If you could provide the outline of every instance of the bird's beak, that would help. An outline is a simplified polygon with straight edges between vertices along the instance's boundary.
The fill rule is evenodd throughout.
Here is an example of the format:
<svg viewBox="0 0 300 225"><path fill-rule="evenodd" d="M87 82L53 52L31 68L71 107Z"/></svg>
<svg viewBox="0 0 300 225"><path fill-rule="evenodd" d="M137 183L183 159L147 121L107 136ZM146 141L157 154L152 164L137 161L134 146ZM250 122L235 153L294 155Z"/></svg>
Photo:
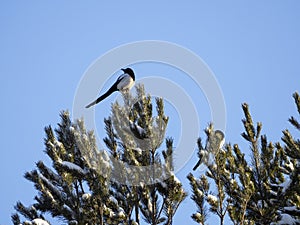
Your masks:
<svg viewBox="0 0 300 225"><path fill-rule="evenodd" d="M122 68L121 70L124 72L125 72L125 69Z"/></svg>

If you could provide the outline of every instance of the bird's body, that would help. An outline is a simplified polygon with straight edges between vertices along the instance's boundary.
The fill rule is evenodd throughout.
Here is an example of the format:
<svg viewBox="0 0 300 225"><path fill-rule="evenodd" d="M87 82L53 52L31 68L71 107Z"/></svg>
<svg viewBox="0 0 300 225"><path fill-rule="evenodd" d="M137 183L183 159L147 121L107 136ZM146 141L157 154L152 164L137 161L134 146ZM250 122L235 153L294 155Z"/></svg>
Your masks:
<svg viewBox="0 0 300 225"><path fill-rule="evenodd" d="M195 170L199 167L202 162L209 164L209 158L211 154L214 156L215 156L222 147L224 144L225 140L225 136L223 132L219 130L215 130L217 131L212 131L208 137L207 142L205 148L205 155L206 156L202 155L197 163L194 167L193 170Z"/></svg>
<svg viewBox="0 0 300 225"><path fill-rule="evenodd" d="M122 69L124 73L118 77L118 78L114 84L109 88L107 92L106 92L94 101L85 107L88 108L100 102L111 94L116 91L125 92L129 91L131 89L135 82L135 75L132 69L130 68L125 68L127 69Z"/></svg>

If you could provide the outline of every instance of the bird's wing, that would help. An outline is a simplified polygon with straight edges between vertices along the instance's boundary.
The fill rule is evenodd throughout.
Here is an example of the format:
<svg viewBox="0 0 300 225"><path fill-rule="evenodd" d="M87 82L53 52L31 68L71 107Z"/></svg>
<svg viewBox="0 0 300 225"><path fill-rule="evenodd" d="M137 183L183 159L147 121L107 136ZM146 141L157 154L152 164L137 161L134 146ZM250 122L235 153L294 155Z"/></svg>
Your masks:
<svg viewBox="0 0 300 225"><path fill-rule="evenodd" d="M220 150L220 149L223 145L225 140L224 137L224 133L222 131L218 130L217 130L211 134L210 135L206 146L206 150L207 150L212 153L215 153Z"/></svg>
<svg viewBox="0 0 300 225"><path fill-rule="evenodd" d="M117 80L116 82L120 82L124 77L129 76L127 75L129 74L125 73L121 75L120 75Z"/></svg>
<svg viewBox="0 0 300 225"><path fill-rule="evenodd" d="M118 78L118 79L116 83L117 83L117 89L120 91L127 90L131 88L133 86L134 82L132 78L128 74L124 74L122 75Z"/></svg>

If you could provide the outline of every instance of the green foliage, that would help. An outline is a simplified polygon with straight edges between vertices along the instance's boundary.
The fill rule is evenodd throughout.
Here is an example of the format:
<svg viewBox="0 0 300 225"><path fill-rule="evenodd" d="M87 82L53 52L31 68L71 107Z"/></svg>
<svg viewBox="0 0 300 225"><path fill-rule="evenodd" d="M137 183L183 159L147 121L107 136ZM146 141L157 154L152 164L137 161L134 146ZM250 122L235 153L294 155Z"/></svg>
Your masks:
<svg viewBox="0 0 300 225"><path fill-rule="evenodd" d="M68 112L61 112L61 122L55 131L49 126L45 128L46 135L45 142L46 147L45 152L51 158L53 169L48 167L40 160L36 165L37 169L25 173L25 178L33 183L38 192L35 198L35 202L32 206L26 207L20 202L15 207L17 211L23 215L26 219L33 220L36 218L43 218L43 213L50 213L51 217L56 217L70 224L100 224L107 223L112 220L111 224L116 224L124 219L121 208L117 207L116 204L109 199L108 176L99 175L97 172L98 167L90 167L91 162L103 169L109 171L102 152L97 150L94 137L93 132L87 132L82 121L80 120L73 124L71 123ZM17 214L13 215L13 224L20 224L20 220ZM85 159L82 154L88 152L90 154L85 154ZM92 158L97 161L85 160Z"/></svg>
<svg viewBox="0 0 300 225"><path fill-rule="evenodd" d="M18 201L15 207L17 212L11 216L13 224L31 225L41 220L46 224L45 213L69 225L98 224L113 224L136 225L141 223L141 216L146 223L154 225L158 224L171 225L176 211L187 195L174 173L174 164L173 160L174 150L172 138L164 138L169 118L165 115L163 99L157 97L154 104L150 95L146 95L143 85L137 85L135 97L125 92L123 96L124 104L116 102L112 104L111 115L104 120L106 136L103 140L108 150L98 150L94 133L86 130L83 120L71 122L69 112L62 112L58 128L53 130L50 125L45 128L45 152L53 162L50 168L42 161L38 161L34 170L25 173L24 177L35 185L37 192L33 204L27 207ZM238 144L221 145L224 135L221 131L215 131L211 123L205 130L206 142L204 146L200 137L197 142L199 161L194 169L198 168L202 162L205 166L206 172L197 178L191 173L187 176L192 190L191 198L197 206L197 211L191 215L196 223L204 225L210 213L215 214L223 225L226 214L234 224L282 224L289 223L300 224L300 140L295 138L288 129L283 131L282 142L271 143L262 133L262 123L254 123L246 102L242 106L245 117L242 121L245 130L241 135L250 146L250 161L245 155L245 150L241 149ZM293 116L288 120L296 130L300 131L300 122ZM300 116L300 96L295 92L294 97L297 109ZM22 221L20 215L27 220Z"/></svg>
<svg viewBox="0 0 300 225"><path fill-rule="evenodd" d="M162 98L155 98L156 108L156 112L153 111L153 104L150 96L145 96L145 91L143 86L139 85L136 88L138 96L134 97L128 95L124 95L124 106L118 103L112 104L112 116L105 120L107 136L104 141L111 154L115 160L112 160L114 169L118 174L113 174L114 184L114 191L119 193L116 199L124 205L121 207L128 209L129 218L131 222L140 223L140 215L142 215L144 220L150 224L172 224L172 220L178 207L186 196L181 184L175 177L173 173L173 140L170 138L164 139L168 118L164 113L164 107ZM159 150L165 139L166 149L161 152Z"/></svg>
<svg viewBox="0 0 300 225"><path fill-rule="evenodd" d="M200 224L204 225L207 219L208 213L207 207L205 205L205 197L207 197L210 186L208 182L207 177L203 175L198 179L196 179L191 173L186 177L188 178L190 182L190 186L192 187L193 195L192 193L191 199L196 203L197 207L197 212L192 215L193 220Z"/></svg>
<svg viewBox="0 0 300 225"><path fill-rule="evenodd" d="M262 127L262 123L254 123L250 113L248 105L245 102L242 106L245 118L242 120L245 130L241 136L249 143L251 152L251 164L247 161L244 154L237 144L232 145L228 144L215 155L214 162L210 164L206 164L207 168L206 174L197 179L191 174L188 176L193 192L192 198L198 207L198 211L191 216L198 224L204 224L207 217L207 213L206 206L220 218L220 224L223 224L223 219L224 213L228 212L229 217L234 224L274 224L281 220L283 216L290 221L299 224L300 220L299 194L300 190L299 180L300 141L293 138L288 130L283 131L283 135L282 139L285 145L283 148L279 142L274 144L268 141L266 135L261 135ZM214 183L217 190L215 193L216 201L213 201L207 197L211 191L210 183ZM299 122L292 116L289 120L294 127L299 130ZM296 92L294 96L298 111L300 114L300 100L299 96ZM199 156L203 156L203 147L198 140L199 152Z"/></svg>
<svg viewBox="0 0 300 225"><path fill-rule="evenodd" d="M175 214L180 204L186 196L181 184L173 173L173 138L164 138L167 125L168 117L164 115L164 107L162 98L156 98L156 116L153 110L151 97L145 95L143 86L137 86L137 97L133 97L127 94L124 95L124 106L117 103L112 104L112 115L104 120L107 137L103 138L109 152L97 149L96 140L93 131L87 131L82 120L78 120L72 123L68 112L61 112L61 121L53 132L51 125L45 128L45 152L50 158L52 162L52 168L48 167L42 161L36 162L36 169L26 173L25 178L33 183L38 193L35 197L35 203L27 207L20 202L16 204L15 208L18 213L12 215L13 224L34 224L34 220L38 218L44 220L44 213L50 214L54 218L58 218L61 222L69 224L135 224L140 223L140 213L149 224L162 224L171 225ZM159 150L165 139L166 150ZM20 213L27 221L21 222Z"/></svg>
<svg viewBox="0 0 300 225"><path fill-rule="evenodd" d="M226 158L225 152L221 149L211 149L214 148L219 148L220 140L216 140L215 132L212 124L208 124L210 125L204 130L207 136L207 141L204 149L200 137L197 141L199 150L198 155L202 161L207 167L208 171L207 169L205 176L203 175L198 179L191 174L188 175L188 178L193 191L192 199L196 202L198 210L197 213L193 214L192 217L197 223L204 224L207 219L208 211L205 205L205 201L209 207L209 211L217 215L220 219L220 224L223 224L227 210L228 210L226 200L227 198L225 194L224 183L222 177L226 172L225 164ZM211 179L214 183L216 190L216 192L210 191L210 185L207 179ZM214 154L214 159L210 159L212 154Z"/></svg>

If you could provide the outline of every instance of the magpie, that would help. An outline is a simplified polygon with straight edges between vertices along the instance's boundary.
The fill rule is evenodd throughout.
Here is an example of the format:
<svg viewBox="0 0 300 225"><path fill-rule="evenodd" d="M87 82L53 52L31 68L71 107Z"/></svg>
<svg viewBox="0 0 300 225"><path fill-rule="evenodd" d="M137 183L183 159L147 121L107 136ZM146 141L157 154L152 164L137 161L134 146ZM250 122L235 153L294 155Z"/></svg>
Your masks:
<svg viewBox="0 0 300 225"><path fill-rule="evenodd" d="M129 91L134 84L135 82L135 76L134 72L131 68L127 68L125 69L121 69L124 73L120 75L113 85L102 95L94 101L87 105L86 108L88 108L96 104L97 104L116 91L124 92Z"/></svg>
<svg viewBox="0 0 300 225"><path fill-rule="evenodd" d="M220 149L221 149L225 142L225 136L223 132L219 130L215 130L217 131L212 131L212 132L208 137L207 143L206 144L205 149L209 155L211 153L215 155L216 154L217 154ZM207 160L204 155L201 155L201 157L197 163L194 167L193 170L195 171L200 165L204 157L204 160Z"/></svg>

